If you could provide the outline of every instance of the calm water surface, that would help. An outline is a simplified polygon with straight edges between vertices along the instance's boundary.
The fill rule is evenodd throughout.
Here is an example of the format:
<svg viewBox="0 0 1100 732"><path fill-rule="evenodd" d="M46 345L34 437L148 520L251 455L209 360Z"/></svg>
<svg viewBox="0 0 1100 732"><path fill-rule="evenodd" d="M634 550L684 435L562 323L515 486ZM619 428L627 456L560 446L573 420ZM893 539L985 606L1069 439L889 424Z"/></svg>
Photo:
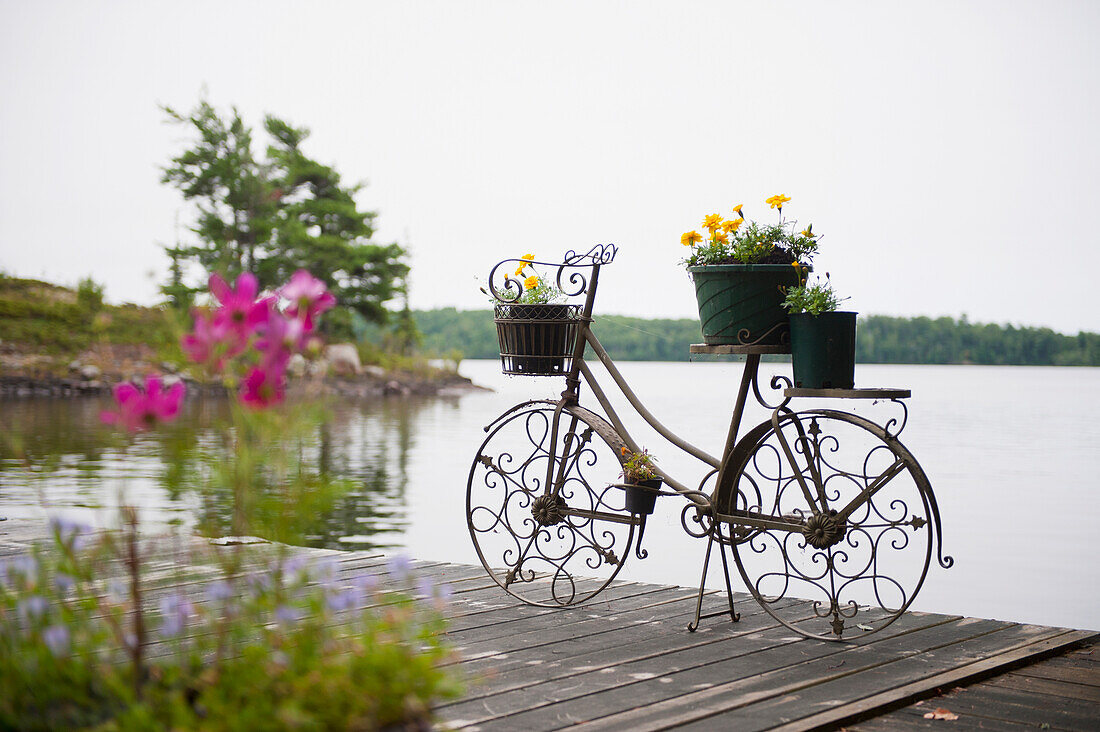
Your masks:
<svg viewBox="0 0 1100 732"><path fill-rule="evenodd" d="M945 549L957 562L950 571L933 564L914 609L1100 630L1100 501L1100 429L1091 413L1100 401L1100 369L865 365L857 368L858 385L911 387L910 422L900 437L927 472L941 506ZM311 527L310 544L403 551L418 558L477 563L465 524L465 486L470 463L484 437L483 427L510 405L532 398L555 398L564 380L502 376L496 361L466 361L462 373L495 390L432 400L335 405L331 421L305 449L329 473L351 479L356 486ZM216 444L217 404L191 404L180 421L161 431L127 440L97 425L102 403L93 401L31 400L0 402L5 432L19 435L36 459L33 477L12 460L10 451L0 453L0 516L21 517L58 513L103 525L110 523L121 495L140 506L146 521L189 523L219 510L188 489L193 453ZM710 452L720 453L741 371L738 363L634 363L619 365L649 409L675 432ZM682 534L677 499L662 499L647 531L649 559L628 561L620 578L671 584L697 584L704 543ZM634 436L660 457L663 467L691 486L705 473L695 459L681 455L636 417L625 419ZM891 406L859 403L854 411L881 422L896 414ZM753 425L769 416L762 408L750 406L744 424ZM763 364L764 373L788 373L786 364ZM852 410L853 403L833 402L829 406ZM707 583L717 588L721 581L716 571Z"/></svg>

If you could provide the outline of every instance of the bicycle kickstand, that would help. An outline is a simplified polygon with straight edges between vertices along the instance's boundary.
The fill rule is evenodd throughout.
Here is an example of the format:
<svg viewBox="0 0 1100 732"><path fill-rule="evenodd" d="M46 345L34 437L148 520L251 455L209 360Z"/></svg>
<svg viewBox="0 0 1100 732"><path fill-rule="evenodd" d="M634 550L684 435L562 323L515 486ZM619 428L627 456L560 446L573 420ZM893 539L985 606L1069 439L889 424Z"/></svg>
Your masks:
<svg viewBox="0 0 1100 732"><path fill-rule="evenodd" d="M688 632L695 632L701 624L701 620L725 615L727 611L723 610L705 614L701 614L701 610L710 558L715 537L713 532L718 527L714 527L712 531L708 536L707 545L697 599L694 622L688 625ZM719 540L719 551L722 559L723 573L727 594L731 622L739 622L740 616L735 610L732 589L729 577L729 569L726 554L725 544Z"/></svg>

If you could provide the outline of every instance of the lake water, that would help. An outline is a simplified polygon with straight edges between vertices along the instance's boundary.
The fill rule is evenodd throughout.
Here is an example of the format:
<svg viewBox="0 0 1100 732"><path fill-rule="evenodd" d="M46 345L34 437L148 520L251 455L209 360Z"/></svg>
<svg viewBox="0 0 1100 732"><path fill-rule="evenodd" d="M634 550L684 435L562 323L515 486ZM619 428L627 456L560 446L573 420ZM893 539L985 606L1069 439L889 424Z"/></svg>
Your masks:
<svg viewBox="0 0 1100 732"><path fill-rule="evenodd" d="M1100 401L1100 369L1007 367L864 365L857 367L858 385L910 387L909 424L900 437L930 478L943 516L944 552L955 557L956 565L947 571L934 564L913 609L1100 630L1100 446L1100 427L1092 413ZM323 457L330 472L353 479L357 486L312 528L312 544L402 551L418 558L478 563L465 522L465 489L471 461L485 435L482 428L515 402L559 395L563 379L502 377L497 361L465 361L461 372L493 390L437 399L336 405L325 431ZM60 514L102 525L110 523L121 494L140 507L147 522L193 521L197 511L209 510L179 476L189 450L215 440L210 425L218 406L191 404L179 422L157 432L126 440L97 424L101 401L24 400L0 402L0 414L7 435L18 434L36 458L36 476L30 478L6 452L0 454L0 516L23 517ZM650 410L675 432L714 455L721 451L740 374L740 363L627 363L619 366ZM619 578L682 585L696 584L705 543L685 535L680 527L678 499L662 499L645 535L650 558L628 560ZM633 417L625 420L636 438L660 457L662 467L691 486L706 472ZM897 413L890 405L829 402L882 422ZM745 426L765 420L768 412L750 403ZM789 365L762 364L762 374L788 373ZM718 588L721 581L716 571L707 584Z"/></svg>

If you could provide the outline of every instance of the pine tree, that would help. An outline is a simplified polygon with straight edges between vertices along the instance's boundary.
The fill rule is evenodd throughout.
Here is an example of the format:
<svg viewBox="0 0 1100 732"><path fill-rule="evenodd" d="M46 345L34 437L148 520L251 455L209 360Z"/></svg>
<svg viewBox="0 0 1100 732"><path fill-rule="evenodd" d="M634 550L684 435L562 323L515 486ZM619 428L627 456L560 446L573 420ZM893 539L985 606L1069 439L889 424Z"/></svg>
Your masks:
<svg viewBox="0 0 1100 732"><path fill-rule="evenodd" d="M193 230L200 243L166 248L173 260L175 276L163 290L179 302L178 270L180 262L196 262L208 273L218 272L232 279L245 270L256 275L262 288L273 288L285 282L295 270L304 268L327 283L342 307L354 311L370 322L383 323L389 319L385 304L398 294L400 283L408 272L404 249L396 244L373 244L375 212L360 210L354 198L363 185L345 186L337 170L311 159L300 149L310 131L269 115L263 125L271 141L262 160L253 153L252 131L234 108L226 120L204 99L187 116L165 107L169 120L197 134L193 144L164 168L163 182L177 188L198 210ZM325 319L334 324L351 322L350 313Z"/></svg>

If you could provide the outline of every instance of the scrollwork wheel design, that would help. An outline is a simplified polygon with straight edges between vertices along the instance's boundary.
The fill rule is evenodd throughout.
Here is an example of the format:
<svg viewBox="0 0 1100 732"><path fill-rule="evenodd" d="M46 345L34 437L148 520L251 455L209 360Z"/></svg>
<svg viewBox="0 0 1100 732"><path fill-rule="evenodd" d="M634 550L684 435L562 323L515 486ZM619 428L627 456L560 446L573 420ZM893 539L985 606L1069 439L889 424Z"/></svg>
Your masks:
<svg viewBox="0 0 1100 732"><path fill-rule="evenodd" d="M735 561L745 585L766 611L787 627L809 637L832 640L878 631L896 620L909 607L923 583L940 532L938 509L927 477L911 453L882 427L855 415L830 410L782 411L771 421L754 428L739 443L730 461L735 477L729 489L714 496L718 514L732 518L723 521L722 539L732 545ZM940 564L949 567L953 560L939 556ZM789 602L798 597L811 602Z"/></svg>
<svg viewBox="0 0 1100 732"><path fill-rule="evenodd" d="M532 402L504 414L491 428L470 469L467 491L467 516L470 533L482 564L499 586L528 604L555 607L577 604L594 596L613 580L629 552L634 532L634 521L625 508L625 491L610 486L619 481L624 443L605 420L582 407L564 407L558 415L555 438L555 402Z"/></svg>

